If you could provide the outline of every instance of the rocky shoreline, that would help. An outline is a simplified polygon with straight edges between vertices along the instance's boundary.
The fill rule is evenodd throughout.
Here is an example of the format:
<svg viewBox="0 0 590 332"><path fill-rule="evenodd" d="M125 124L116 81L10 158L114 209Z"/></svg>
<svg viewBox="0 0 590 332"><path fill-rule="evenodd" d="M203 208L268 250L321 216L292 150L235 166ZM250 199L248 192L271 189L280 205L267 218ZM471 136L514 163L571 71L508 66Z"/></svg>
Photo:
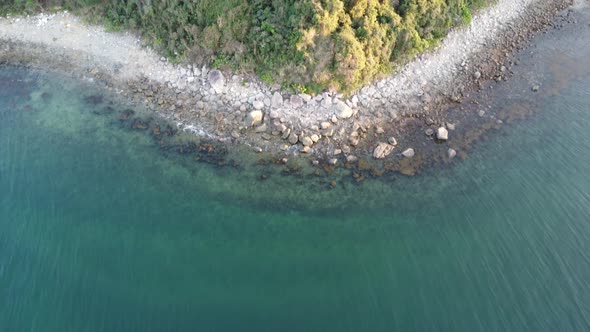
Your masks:
<svg viewBox="0 0 590 332"><path fill-rule="evenodd" d="M395 75L368 85L349 97L330 92L315 96L301 94L289 95L278 87L269 87L250 77L229 74L195 65L173 65L142 46L140 40L129 34L111 34L98 27L87 27L79 19L67 13L0 19L0 62L56 69L101 82L111 89L177 125L178 129L215 142L245 146L254 153L263 153L282 163L295 156L303 156L329 172L339 166L353 168L354 178L360 181L366 174L379 175L389 171L412 175L434 161L448 162L457 156L462 157L469 142L474 140L474 134L502 124L491 110L480 109L467 115L457 112L458 106L472 94L508 78L515 63L509 59L513 51L524 46L531 37L551 25L557 15L570 4L570 0L500 0L497 4L475 16L472 26L454 30L438 49L423 55L409 63ZM465 130L462 125L471 121L481 124L476 130Z"/></svg>

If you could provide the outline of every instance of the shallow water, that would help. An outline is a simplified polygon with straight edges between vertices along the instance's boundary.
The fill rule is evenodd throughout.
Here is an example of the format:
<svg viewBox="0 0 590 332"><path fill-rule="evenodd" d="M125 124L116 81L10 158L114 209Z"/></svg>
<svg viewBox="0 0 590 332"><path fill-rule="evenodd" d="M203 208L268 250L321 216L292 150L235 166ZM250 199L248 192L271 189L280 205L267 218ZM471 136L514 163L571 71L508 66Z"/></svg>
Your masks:
<svg viewBox="0 0 590 332"><path fill-rule="evenodd" d="M163 154L148 134L123 127L117 117L101 114L113 97L90 82L80 82L55 74L0 66L0 331L584 331L590 329L590 150L587 125L590 121L589 20L587 14L575 25L543 36L524 54L512 80L497 87L489 109L499 112L518 107L533 116L507 124L478 144L465 161L456 161L452 167L431 170L415 178L397 177L368 180L361 185L341 181L336 189L328 189L323 178L274 175L264 182L259 179L260 169L249 167L219 169L172 154ZM105 94L104 101L89 100L98 91ZM541 84L541 93L531 94L530 85Z"/></svg>

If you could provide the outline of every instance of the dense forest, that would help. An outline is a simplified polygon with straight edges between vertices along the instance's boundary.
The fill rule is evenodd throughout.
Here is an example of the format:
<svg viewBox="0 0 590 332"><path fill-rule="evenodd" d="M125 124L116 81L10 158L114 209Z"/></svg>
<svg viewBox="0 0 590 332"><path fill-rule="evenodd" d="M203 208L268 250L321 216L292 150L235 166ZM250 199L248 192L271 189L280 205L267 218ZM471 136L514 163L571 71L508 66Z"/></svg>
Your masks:
<svg viewBox="0 0 590 332"><path fill-rule="evenodd" d="M244 72L255 72L265 82L287 85L300 91L319 91L328 87L345 92L354 89L381 74L391 72L398 65L437 42L453 25L470 22L472 11L495 0L9 0L0 6L0 12L33 12L58 8L68 9L114 28L128 28L137 30L156 47L173 59L207 62L217 67L227 67Z"/></svg>

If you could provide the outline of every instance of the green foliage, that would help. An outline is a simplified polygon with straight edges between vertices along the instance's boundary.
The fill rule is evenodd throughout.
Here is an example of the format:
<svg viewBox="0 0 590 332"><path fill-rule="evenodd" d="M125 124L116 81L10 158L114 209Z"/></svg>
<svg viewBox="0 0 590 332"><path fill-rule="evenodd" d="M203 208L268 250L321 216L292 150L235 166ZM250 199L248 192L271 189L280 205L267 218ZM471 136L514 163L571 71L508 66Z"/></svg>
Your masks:
<svg viewBox="0 0 590 332"><path fill-rule="evenodd" d="M398 65L435 44L453 25L471 22L471 11L490 3L494 0L392 0L386 1L364 0L167 0L11 0L8 5L0 5L0 13L12 10L31 12L56 6L71 9L106 25L111 29L128 28L138 30L166 55L176 60L185 59L208 62L217 68L232 68L248 72L256 72L263 81L289 86L298 91L319 92L327 87L347 92L378 76L392 71Z"/></svg>

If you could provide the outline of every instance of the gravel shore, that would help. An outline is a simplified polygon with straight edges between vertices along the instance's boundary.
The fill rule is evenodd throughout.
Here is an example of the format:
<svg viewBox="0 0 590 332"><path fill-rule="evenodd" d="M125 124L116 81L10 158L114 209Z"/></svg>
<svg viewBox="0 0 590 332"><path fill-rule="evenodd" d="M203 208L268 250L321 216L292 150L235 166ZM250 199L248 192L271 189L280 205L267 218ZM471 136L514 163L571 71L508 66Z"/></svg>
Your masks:
<svg viewBox="0 0 590 332"><path fill-rule="evenodd" d="M453 30L437 48L414 59L393 75L370 84L348 97L332 92L326 92L318 96L290 95L276 87L265 86L255 78L224 73L203 66L186 64L174 65L159 56L132 33L108 33L103 27L85 25L79 18L65 12L25 17L0 18L0 62L6 62L53 68L73 72L104 82L118 92L142 103L163 117L172 121L182 130L224 142L241 143L257 151L280 155L310 154L332 165L339 161L354 162L359 158L406 158L403 153L391 154L394 149L406 152L413 148L414 143L403 127L407 118L423 118L426 125L434 128L433 135L454 130L455 124L446 122L443 105L457 102L487 81L505 79L507 75L503 61L512 51L553 20L559 11L570 4L570 0L499 0L495 5L480 12L474 17L471 25ZM579 6L587 1L578 1Z"/></svg>

